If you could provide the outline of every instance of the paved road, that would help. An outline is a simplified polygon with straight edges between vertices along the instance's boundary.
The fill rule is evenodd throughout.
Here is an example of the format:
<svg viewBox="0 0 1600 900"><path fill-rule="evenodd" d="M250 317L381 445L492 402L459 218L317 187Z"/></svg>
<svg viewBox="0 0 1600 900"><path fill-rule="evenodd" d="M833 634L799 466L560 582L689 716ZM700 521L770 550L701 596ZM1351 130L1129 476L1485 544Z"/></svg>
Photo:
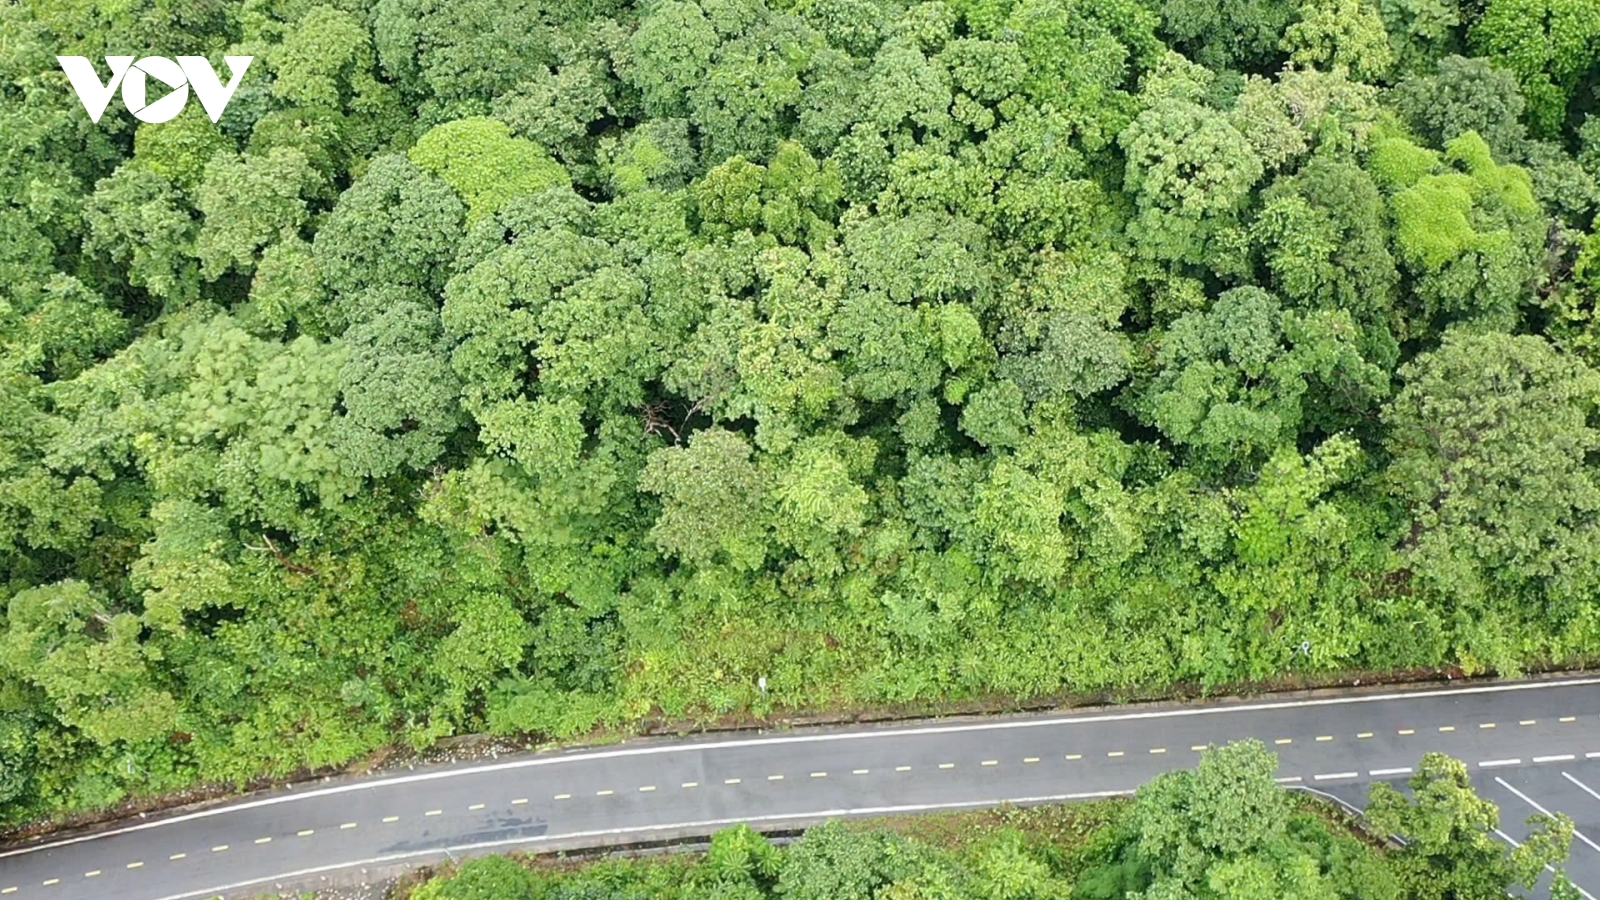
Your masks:
<svg viewBox="0 0 1600 900"><path fill-rule="evenodd" d="M1506 840L1521 839L1521 819L1540 805L1572 814L1585 838L1574 842L1572 873L1579 885L1600 893L1600 825L1600 677L1460 688L1283 697L1264 701L1122 709L1063 716L947 720L916 726L839 729L628 744L604 750L535 755L390 777L318 784L86 837L0 852L0 900L178 900L359 878L360 874L492 849L553 849L708 832L731 822L796 823L828 818L1099 797L1127 793L1160 771L1192 765L1205 745L1258 737L1279 754L1281 781L1359 801L1373 779L1401 780L1424 751L1439 750L1468 761L1483 791L1502 805Z"/></svg>

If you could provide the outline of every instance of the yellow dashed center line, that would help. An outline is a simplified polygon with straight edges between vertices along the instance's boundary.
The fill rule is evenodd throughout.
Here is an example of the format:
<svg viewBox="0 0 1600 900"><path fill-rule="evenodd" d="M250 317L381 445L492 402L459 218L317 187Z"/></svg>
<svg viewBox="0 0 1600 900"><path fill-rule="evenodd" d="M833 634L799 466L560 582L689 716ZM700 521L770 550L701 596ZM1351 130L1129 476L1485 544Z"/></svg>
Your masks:
<svg viewBox="0 0 1600 900"><path fill-rule="evenodd" d="M169 860L172 861L180 860L186 858L187 854L185 853L177 853L169 856Z"/></svg>
<svg viewBox="0 0 1600 900"><path fill-rule="evenodd" d="M398 822L400 818L399 816L387 816L389 817L384 817L381 821L386 824Z"/></svg>
<svg viewBox="0 0 1600 900"><path fill-rule="evenodd" d="M357 827L357 823L353 822L348 823L343 823L338 827L342 830L346 830L353 829Z"/></svg>
<svg viewBox="0 0 1600 900"><path fill-rule="evenodd" d="M473 811L480 810L485 808L485 804L481 803L477 803L469 806L469 811Z"/></svg>
<svg viewBox="0 0 1600 900"><path fill-rule="evenodd" d="M1415 733L1415 729L1399 729L1398 732L1399 735L1412 735Z"/></svg>
<svg viewBox="0 0 1600 900"><path fill-rule="evenodd" d="M259 845L269 843L272 841L272 837L263 837L255 840L254 843Z"/></svg>

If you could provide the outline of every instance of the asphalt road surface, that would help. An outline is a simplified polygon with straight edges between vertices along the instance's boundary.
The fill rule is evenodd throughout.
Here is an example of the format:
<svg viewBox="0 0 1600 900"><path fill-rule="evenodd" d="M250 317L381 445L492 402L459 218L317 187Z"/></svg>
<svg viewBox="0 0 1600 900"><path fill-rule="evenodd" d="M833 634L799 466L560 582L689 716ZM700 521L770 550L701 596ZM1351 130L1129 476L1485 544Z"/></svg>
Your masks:
<svg viewBox="0 0 1600 900"><path fill-rule="evenodd" d="M945 720L907 726L831 729L631 743L598 750L537 754L400 775L312 784L205 810L0 852L0 900L175 900L344 883L407 866L493 850L554 850L704 833L741 821L762 825L810 823L821 819L1092 798L1127 793L1162 770L1191 766L1205 746L1253 736L1279 754L1281 783L1328 793L1359 805L1373 780L1402 781L1425 751L1438 750L1467 761L1482 793L1501 805L1503 840L1525 838L1524 817L1541 809L1566 811L1578 823L1568 873L1591 900L1600 892L1600 677L1434 689L1285 696L1265 700L1099 710L1072 715Z"/></svg>

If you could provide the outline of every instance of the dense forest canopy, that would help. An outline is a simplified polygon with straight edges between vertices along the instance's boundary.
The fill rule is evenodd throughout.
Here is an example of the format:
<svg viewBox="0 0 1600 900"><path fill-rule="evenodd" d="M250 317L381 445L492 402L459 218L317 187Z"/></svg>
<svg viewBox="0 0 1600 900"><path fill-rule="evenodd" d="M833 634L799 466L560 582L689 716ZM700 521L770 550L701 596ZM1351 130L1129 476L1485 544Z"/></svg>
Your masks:
<svg viewBox="0 0 1600 900"><path fill-rule="evenodd" d="M478 730L564 736L642 719L833 706L1447 665L1504 671L1600 654L1600 323L1599 0L131 0L21 0L0 9L0 820L106 805L133 794L340 763L377 748ZM219 122L194 103L172 122L140 124L117 104L91 123L55 57L124 54L256 58Z"/></svg>

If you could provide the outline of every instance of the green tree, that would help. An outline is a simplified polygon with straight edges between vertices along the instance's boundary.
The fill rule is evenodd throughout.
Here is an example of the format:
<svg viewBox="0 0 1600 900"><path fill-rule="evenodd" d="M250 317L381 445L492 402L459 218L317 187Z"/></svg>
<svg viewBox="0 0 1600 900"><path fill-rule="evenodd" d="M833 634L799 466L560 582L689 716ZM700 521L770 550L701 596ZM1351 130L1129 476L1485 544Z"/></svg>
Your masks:
<svg viewBox="0 0 1600 900"><path fill-rule="evenodd" d="M1513 884L1531 888L1546 867L1564 861L1574 826L1563 813L1554 818L1536 814L1528 820L1534 833L1517 848L1507 851L1490 833L1499 825L1499 812L1494 804L1475 795L1466 764L1439 753L1427 753L1408 782L1414 796L1410 800L1384 781L1371 785L1365 816L1373 828L1405 838L1405 845L1395 853L1397 871L1408 896L1426 899L1487 900L1502 898Z"/></svg>

